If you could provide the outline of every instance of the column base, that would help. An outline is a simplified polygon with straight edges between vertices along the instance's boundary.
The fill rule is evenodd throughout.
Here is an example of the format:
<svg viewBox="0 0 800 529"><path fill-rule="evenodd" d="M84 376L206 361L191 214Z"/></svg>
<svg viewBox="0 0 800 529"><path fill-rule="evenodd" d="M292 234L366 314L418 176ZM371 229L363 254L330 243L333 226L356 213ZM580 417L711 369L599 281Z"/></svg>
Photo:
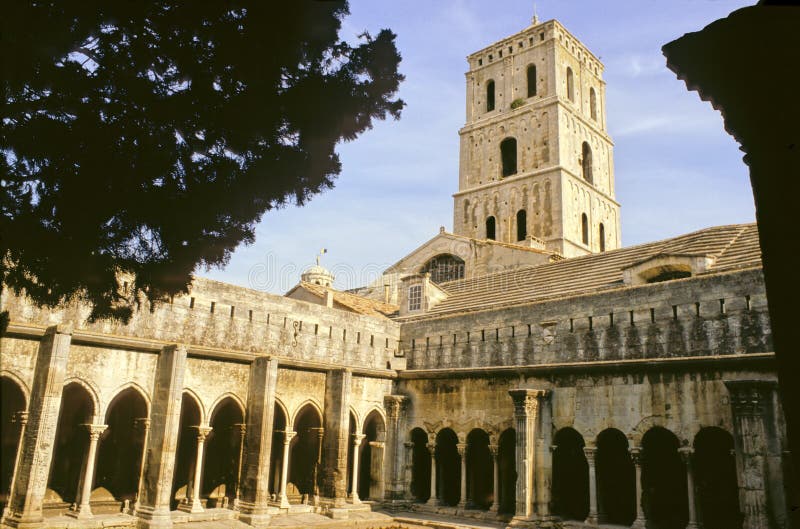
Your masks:
<svg viewBox="0 0 800 529"><path fill-rule="evenodd" d="M240 521L254 527L259 528L266 527L270 525L272 514L277 513L277 509L268 505L258 506L248 502L240 501L239 504L240 509L239 520Z"/></svg>
<svg viewBox="0 0 800 529"><path fill-rule="evenodd" d="M439 505L439 503L438 498L431 498L424 504L428 506L435 507Z"/></svg>
<svg viewBox="0 0 800 529"><path fill-rule="evenodd" d="M589 515L584 522L585 524L590 525L595 525L595 526L599 524L599 515L590 513Z"/></svg>
<svg viewBox="0 0 800 529"><path fill-rule="evenodd" d="M685 529L700 529L700 525L698 523L694 522L689 522L686 527Z"/></svg>
<svg viewBox="0 0 800 529"><path fill-rule="evenodd" d="M631 527L631 529L646 529L646 519L642 518L636 518L633 523Z"/></svg>
<svg viewBox="0 0 800 529"><path fill-rule="evenodd" d="M178 505L177 510L184 512L191 513L200 513L204 512L201 502L195 499L191 500L183 501Z"/></svg>
<svg viewBox="0 0 800 529"><path fill-rule="evenodd" d="M286 495L282 493L279 498L279 508L284 509L288 509L292 506L291 505Z"/></svg>
<svg viewBox="0 0 800 529"><path fill-rule="evenodd" d="M534 527L534 520L526 516L522 515L515 515L509 522L509 527Z"/></svg>
<svg viewBox="0 0 800 529"><path fill-rule="evenodd" d="M89 505L80 505L70 509L65 513L66 516L74 518L81 520L90 519L94 517Z"/></svg>
<svg viewBox="0 0 800 529"><path fill-rule="evenodd" d="M27 516L22 513L6 513L2 519L3 526L8 526L17 529L38 529L44 527L44 517L40 514L33 516Z"/></svg>
<svg viewBox="0 0 800 529"><path fill-rule="evenodd" d="M138 505L133 516L137 517L136 526L139 529L171 529L173 524L169 508L168 506L155 509L145 506Z"/></svg>
<svg viewBox="0 0 800 529"><path fill-rule="evenodd" d="M351 495L351 503L355 505L358 505L362 503L357 493L355 492L354 491Z"/></svg>

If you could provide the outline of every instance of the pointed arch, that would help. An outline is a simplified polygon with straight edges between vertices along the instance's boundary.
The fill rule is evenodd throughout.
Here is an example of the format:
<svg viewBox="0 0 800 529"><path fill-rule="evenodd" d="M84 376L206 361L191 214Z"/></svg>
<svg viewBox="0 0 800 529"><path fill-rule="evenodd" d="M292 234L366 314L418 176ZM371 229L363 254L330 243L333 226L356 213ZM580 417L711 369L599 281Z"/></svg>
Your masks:
<svg viewBox="0 0 800 529"><path fill-rule="evenodd" d="M151 401L150 396L146 390L140 385L134 381L130 381L118 386L115 390L111 392L112 397L110 398L101 415L106 418L106 423L107 425L108 414L117 400L123 395L126 390L130 389L138 393L144 401L146 408L146 416L149 417L151 408Z"/></svg>
<svg viewBox="0 0 800 529"><path fill-rule="evenodd" d="M200 416L200 425L207 425L208 423L206 410L203 404L202 400L196 392L190 388L184 387L182 391L183 394L187 395L187 397L193 400L197 406Z"/></svg>
<svg viewBox="0 0 800 529"><path fill-rule="evenodd" d="M378 406L372 406L367 412L364 416L360 423L360 432L364 434L364 429L367 425L367 422L371 420L375 415L379 416L381 421L382 430L385 434L386 429L387 419L385 414L385 410Z"/></svg>
<svg viewBox="0 0 800 529"><path fill-rule="evenodd" d="M285 419L287 421L287 425L289 422L289 418L290 416L288 408L284 402L278 397L276 395L275 400L275 404L280 410L283 414Z"/></svg>
<svg viewBox="0 0 800 529"><path fill-rule="evenodd" d="M77 384L87 391L88 396L90 397L93 408L92 413L93 418L101 417L100 412L101 408L98 390L91 382L79 377L70 377L65 380L63 384L64 389L71 384Z"/></svg>
<svg viewBox="0 0 800 529"><path fill-rule="evenodd" d="M7 369L2 369L0 372L0 378L7 378L18 386L24 398L25 405L25 409L27 411L30 400L30 390L28 386L19 374Z"/></svg>
<svg viewBox="0 0 800 529"><path fill-rule="evenodd" d="M320 423L321 424L323 420L324 414L323 416L322 408L316 400L312 398L308 398L295 407L292 414L289 419L288 424L293 427L300 414L304 411L306 407L310 407L315 410Z"/></svg>
<svg viewBox="0 0 800 529"><path fill-rule="evenodd" d="M239 396L232 392L225 392L217 397L216 399L210 407L210 413L208 421L209 425L212 422L216 414L227 399L230 399L238 408L243 418L246 417L246 406Z"/></svg>

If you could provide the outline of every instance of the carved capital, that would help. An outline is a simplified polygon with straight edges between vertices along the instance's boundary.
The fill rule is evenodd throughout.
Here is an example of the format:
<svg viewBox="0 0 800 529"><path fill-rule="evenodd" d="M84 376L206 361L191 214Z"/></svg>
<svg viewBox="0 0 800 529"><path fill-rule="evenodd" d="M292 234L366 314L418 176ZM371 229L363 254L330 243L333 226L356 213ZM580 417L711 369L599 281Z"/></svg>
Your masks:
<svg viewBox="0 0 800 529"><path fill-rule="evenodd" d="M592 446L585 446L584 448L583 446L583 451L588 463L590 464L594 464L597 448Z"/></svg>
<svg viewBox="0 0 800 529"><path fill-rule="evenodd" d="M545 390L525 389L514 389L508 391L513 401L515 414L516 417L522 417L535 416L538 412L540 400L545 400L549 395L549 391Z"/></svg>
<svg viewBox="0 0 800 529"><path fill-rule="evenodd" d="M640 466L642 462L642 452L640 447L632 447L628 449L633 461L636 466Z"/></svg>
<svg viewBox="0 0 800 529"><path fill-rule="evenodd" d="M17 424L21 427L23 427L27 424L29 415L27 411L20 411L13 414L12 418L12 422Z"/></svg>
<svg viewBox="0 0 800 529"><path fill-rule="evenodd" d="M283 431L284 435L284 444L287 445L290 443L292 438L298 433L291 429L287 429Z"/></svg>
<svg viewBox="0 0 800 529"><path fill-rule="evenodd" d="M499 453L499 446L495 444L490 444L488 447L492 456L496 459Z"/></svg>
<svg viewBox="0 0 800 529"><path fill-rule="evenodd" d="M207 436L214 430L211 427L197 426L197 438L198 442L205 442Z"/></svg>
<svg viewBox="0 0 800 529"><path fill-rule="evenodd" d="M468 444L464 443L457 443L456 446L459 456L464 457L465 453L466 454Z"/></svg>
<svg viewBox="0 0 800 529"><path fill-rule="evenodd" d="M430 453L432 457L435 457L436 444L434 443L428 443L426 446Z"/></svg>
<svg viewBox="0 0 800 529"><path fill-rule="evenodd" d="M683 446L678 449L679 454L680 454L683 461L687 465L691 463L691 458L694 452L694 448L687 446Z"/></svg>
<svg viewBox="0 0 800 529"><path fill-rule="evenodd" d="M238 432L242 438L246 433L246 424L242 423L238 423L233 425L233 426Z"/></svg>
<svg viewBox="0 0 800 529"><path fill-rule="evenodd" d="M384 408L387 414L387 418L391 420L399 418L401 414L405 409L408 398L401 395L384 395Z"/></svg>
<svg viewBox="0 0 800 529"><path fill-rule="evenodd" d="M149 418L135 418L133 422L134 422L134 428L140 431L148 431L151 423Z"/></svg>
<svg viewBox="0 0 800 529"><path fill-rule="evenodd" d="M407 441L403 443L404 447L408 450L413 450L414 444L413 442Z"/></svg>
<svg viewBox="0 0 800 529"><path fill-rule="evenodd" d="M365 437L366 437L365 434L353 434L352 437L353 437L353 441L354 447L358 448L362 442Z"/></svg>
<svg viewBox="0 0 800 529"><path fill-rule="evenodd" d="M90 440L97 441L102 434L108 427L107 425L95 424L85 424L84 426L87 430L89 434Z"/></svg>

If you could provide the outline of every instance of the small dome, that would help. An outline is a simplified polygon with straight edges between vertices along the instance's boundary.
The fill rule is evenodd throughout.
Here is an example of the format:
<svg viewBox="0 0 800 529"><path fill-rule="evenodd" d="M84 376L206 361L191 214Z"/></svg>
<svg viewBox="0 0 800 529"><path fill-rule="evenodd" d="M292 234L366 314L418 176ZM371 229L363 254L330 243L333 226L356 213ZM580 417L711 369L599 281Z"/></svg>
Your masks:
<svg viewBox="0 0 800 529"><path fill-rule="evenodd" d="M332 273L318 264L307 269L301 276L301 281L309 283L319 285L331 288L334 278Z"/></svg>

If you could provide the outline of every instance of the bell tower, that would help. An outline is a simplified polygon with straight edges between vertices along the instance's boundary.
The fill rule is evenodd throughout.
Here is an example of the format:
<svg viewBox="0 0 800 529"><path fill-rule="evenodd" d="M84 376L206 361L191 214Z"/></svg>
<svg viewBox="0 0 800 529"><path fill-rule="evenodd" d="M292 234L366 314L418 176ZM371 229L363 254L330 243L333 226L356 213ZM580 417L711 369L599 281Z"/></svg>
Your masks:
<svg viewBox="0 0 800 529"><path fill-rule="evenodd" d="M466 74L466 124L460 131L460 158L459 187L454 196L454 233L478 239L494 239L505 243L529 245L531 237L542 241L547 249L556 251L567 257L614 249L620 247L619 206L615 199L612 142L606 131L605 83L602 79L603 64L556 20L540 22L535 18L529 27L468 56L469 70Z"/></svg>

